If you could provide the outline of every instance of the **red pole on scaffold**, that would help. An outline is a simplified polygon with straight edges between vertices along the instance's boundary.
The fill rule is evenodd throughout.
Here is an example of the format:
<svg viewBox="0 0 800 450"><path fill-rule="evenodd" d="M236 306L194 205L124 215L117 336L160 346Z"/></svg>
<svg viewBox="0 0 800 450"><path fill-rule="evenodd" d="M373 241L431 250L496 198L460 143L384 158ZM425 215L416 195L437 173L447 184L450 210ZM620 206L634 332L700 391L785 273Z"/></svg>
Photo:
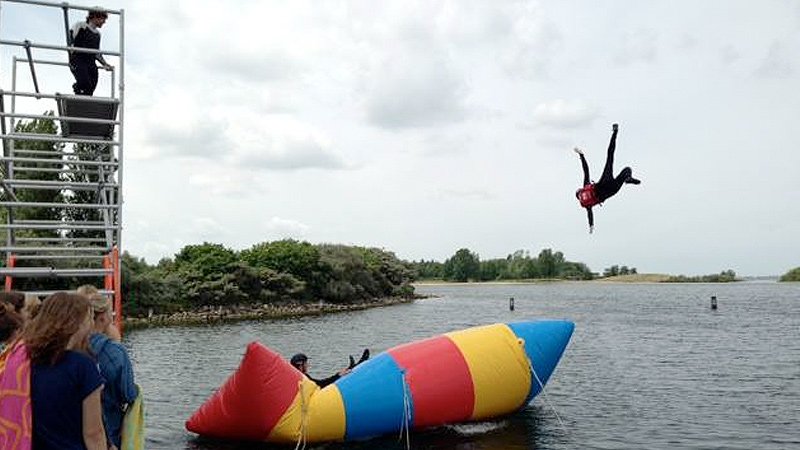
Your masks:
<svg viewBox="0 0 800 450"><path fill-rule="evenodd" d="M7 292L12 290L13 286L13 277L9 275L5 275L5 285L4 287ZM15 267L16 259L15 255L9 254L7 261L7 268L11 268Z"/></svg>
<svg viewBox="0 0 800 450"><path fill-rule="evenodd" d="M115 316L115 325L122 334L122 313L121 278L121 274L120 259L118 247L115 246L112 251L111 260L112 258L113 274L114 306Z"/></svg>
<svg viewBox="0 0 800 450"><path fill-rule="evenodd" d="M104 289L109 291L113 291L113 270L112 270L104 275ZM113 265L111 259L111 254L103 256L103 268L107 270L113 269Z"/></svg>

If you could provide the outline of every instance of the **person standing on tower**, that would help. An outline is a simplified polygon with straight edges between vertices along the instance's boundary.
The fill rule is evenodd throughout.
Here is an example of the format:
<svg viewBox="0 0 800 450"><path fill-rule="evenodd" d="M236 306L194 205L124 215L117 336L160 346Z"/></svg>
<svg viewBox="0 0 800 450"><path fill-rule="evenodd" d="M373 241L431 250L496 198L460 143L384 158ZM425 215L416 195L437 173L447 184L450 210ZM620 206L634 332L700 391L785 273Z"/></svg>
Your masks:
<svg viewBox="0 0 800 450"><path fill-rule="evenodd" d="M103 69L111 71L113 67L107 63L101 54L78 52L74 51L69 53L69 64L76 81L73 85L73 90L76 95L93 95L98 81L98 69L95 61L99 61ZM85 21L77 22L70 31L70 46L90 49L99 50L101 37L99 29L103 26L108 17L107 13L100 9L94 9L89 11Z"/></svg>

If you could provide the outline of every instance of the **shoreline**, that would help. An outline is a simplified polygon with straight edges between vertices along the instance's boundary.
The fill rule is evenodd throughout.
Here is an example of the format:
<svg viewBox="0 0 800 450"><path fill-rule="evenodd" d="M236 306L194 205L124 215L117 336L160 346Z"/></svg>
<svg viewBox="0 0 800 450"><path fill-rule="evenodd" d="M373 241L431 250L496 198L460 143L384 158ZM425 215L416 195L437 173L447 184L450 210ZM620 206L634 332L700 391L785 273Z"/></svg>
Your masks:
<svg viewBox="0 0 800 450"><path fill-rule="evenodd" d="M181 311L169 314L161 314L144 317L129 317L123 319L123 329L128 330L181 326L199 326L213 324L231 323L253 320L285 319L310 316L355 311L411 303L425 296L415 296L408 298L385 298L369 302L345 304L337 304L317 302L313 303L267 304L254 305L208 306L194 311Z"/></svg>
<svg viewBox="0 0 800 450"><path fill-rule="evenodd" d="M475 281L460 282L439 280L423 280L412 283L415 286L438 286L449 285L453 286L466 285L527 285L557 283L608 283L631 284L635 283L650 284L686 284L709 283L717 284L732 283L747 281L741 277L731 281L702 281L689 279L678 281L670 281L674 276L663 274L658 274L648 273L644 274L616 275L618 276L597 278L589 280L561 279L531 279L509 280Z"/></svg>

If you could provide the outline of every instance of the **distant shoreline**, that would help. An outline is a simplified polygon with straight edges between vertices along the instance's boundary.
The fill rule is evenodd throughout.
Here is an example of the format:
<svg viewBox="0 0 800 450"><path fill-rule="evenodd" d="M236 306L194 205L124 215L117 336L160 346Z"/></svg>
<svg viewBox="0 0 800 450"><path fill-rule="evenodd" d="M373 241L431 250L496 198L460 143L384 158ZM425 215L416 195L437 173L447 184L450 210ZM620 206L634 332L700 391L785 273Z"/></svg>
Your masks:
<svg viewBox="0 0 800 450"><path fill-rule="evenodd" d="M536 284L559 283L650 283L679 284L704 282L705 283L723 283L744 281L740 278L733 281L722 281L718 282L706 281L701 281L690 279L677 280L675 276L664 274L643 273L637 274L620 275L589 280L553 279L534 279L479 281L459 282L439 280L424 280L412 283L416 286L461 285L473 285L477 284L486 285L523 285Z"/></svg>

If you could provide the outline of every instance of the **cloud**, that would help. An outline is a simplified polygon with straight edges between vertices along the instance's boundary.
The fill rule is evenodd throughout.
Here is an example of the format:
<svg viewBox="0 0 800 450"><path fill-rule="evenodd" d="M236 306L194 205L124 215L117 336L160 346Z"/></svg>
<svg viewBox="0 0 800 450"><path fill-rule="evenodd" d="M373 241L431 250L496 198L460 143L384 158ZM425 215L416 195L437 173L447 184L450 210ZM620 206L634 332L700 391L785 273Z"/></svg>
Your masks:
<svg viewBox="0 0 800 450"><path fill-rule="evenodd" d="M259 49L250 47L245 48L239 47L228 47L224 48L216 48L202 53L201 60L203 66L206 71L221 75L223 80L227 80L233 77L244 81L259 82L282 80L288 79L299 70L297 64L289 55L279 51Z"/></svg>
<svg viewBox="0 0 800 450"><path fill-rule="evenodd" d="M553 58L556 54L563 40L562 33L554 23L547 20L536 3L527 3L512 12L513 22L512 33L507 44L500 46L503 64L511 76L540 77L546 74Z"/></svg>
<svg viewBox="0 0 800 450"><path fill-rule="evenodd" d="M195 109L189 101L183 114L165 112L156 108L153 116L146 119L144 145L150 149L140 153L139 158L149 159L161 157L182 157L203 159L243 169L295 170L308 168L329 169L344 169L348 167L340 156L332 151L327 139L320 133L302 122L289 116L273 115L255 117L251 114L228 114L226 118L215 116L221 112L208 111L204 114L194 113Z"/></svg>
<svg viewBox="0 0 800 450"><path fill-rule="evenodd" d="M677 48L680 50L684 50L686 51L694 49L698 43L698 39L694 35L687 33L683 33L685 34L681 35L677 43Z"/></svg>
<svg viewBox="0 0 800 450"><path fill-rule="evenodd" d="M255 194L262 195L265 193L265 189L254 175L248 172L235 168L226 171L220 167L211 172L204 172L198 171L188 176L188 185L210 195L222 197L226 199L235 198L244 198Z"/></svg>
<svg viewBox="0 0 800 450"><path fill-rule="evenodd" d="M489 201L496 198L495 194L486 190L478 189L465 189L445 188L438 191L442 197L462 199L463 200L470 200Z"/></svg>
<svg viewBox="0 0 800 450"><path fill-rule="evenodd" d="M559 99L554 101L538 104L534 111L533 117L536 122L540 124L556 128L577 128L587 126L599 115L596 109L580 101L570 101Z"/></svg>
<svg viewBox="0 0 800 450"><path fill-rule="evenodd" d="M617 64L625 66L638 62L644 62L649 63L655 61L657 56L657 44L658 36L654 31L646 29L640 29L635 31L629 32L622 37L622 41L615 54L614 60Z"/></svg>
<svg viewBox="0 0 800 450"><path fill-rule="evenodd" d="M153 153L153 156L196 157L213 159L224 150L232 146L226 135L227 124L223 120L208 116L203 116L195 119L185 120L156 120L150 121L145 140L146 144L158 149L158 153Z"/></svg>
<svg viewBox="0 0 800 450"><path fill-rule="evenodd" d="M792 62L793 58L781 42L775 41L770 46L765 56L756 70L756 75L766 78L788 78L794 74L794 68Z"/></svg>
<svg viewBox="0 0 800 450"><path fill-rule="evenodd" d="M225 228L212 218L206 217L197 217L192 219L188 232L204 239L221 235L225 233Z"/></svg>
<svg viewBox="0 0 800 450"><path fill-rule="evenodd" d="M450 157L454 155L464 155L470 151L470 138L461 134L455 135L450 135L439 132L433 132L428 135L423 137L414 147L418 150L419 155L427 157Z"/></svg>
<svg viewBox="0 0 800 450"><path fill-rule="evenodd" d="M348 167L341 158L331 150L327 139L321 134L303 123L291 118L286 117L260 121L253 119L244 119L232 125L232 134L238 136L233 151L225 158L230 162L241 167L261 169L282 170L293 170L310 168L327 169L344 169Z"/></svg>
<svg viewBox="0 0 800 450"><path fill-rule="evenodd" d="M735 46L729 44L720 49L720 57L723 64L727 65L731 64L735 62L741 58L741 54Z"/></svg>
<svg viewBox="0 0 800 450"><path fill-rule="evenodd" d="M550 148L554 148L559 149L571 148L574 143L570 138L563 134L544 133L546 134L540 134L536 136L536 142L542 146Z"/></svg>
<svg viewBox="0 0 800 450"><path fill-rule="evenodd" d="M466 111L464 101L466 89L462 79L442 55L427 55L415 53L407 53L403 55L392 55L373 76L366 103L368 121L380 127L391 129L431 127L460 121L465 117Z"/></svg>
<svg viewBox="0 0 800 450"><path fill-rule="evenodd" d="M270 235L274 235L281 239L288 238L301 238L307 235L310 228L308 225L291 219L286 219L278 217L272 217L266 224L266 229Z"/></svg>

